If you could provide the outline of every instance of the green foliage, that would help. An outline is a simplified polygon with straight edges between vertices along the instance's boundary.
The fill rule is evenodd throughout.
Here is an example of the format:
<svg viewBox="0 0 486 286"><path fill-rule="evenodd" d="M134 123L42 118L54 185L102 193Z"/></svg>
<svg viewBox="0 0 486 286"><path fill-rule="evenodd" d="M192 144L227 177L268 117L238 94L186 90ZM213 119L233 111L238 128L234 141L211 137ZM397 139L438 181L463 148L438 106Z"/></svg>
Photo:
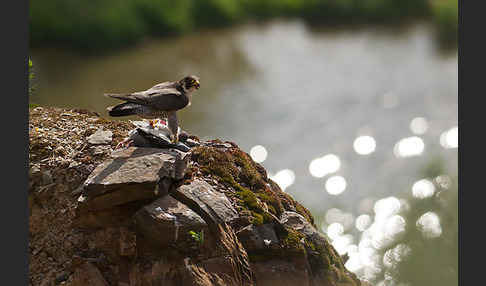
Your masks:
<svg viewBox="0 0 486 286"><path fill-rule="evenodd" d="M309 0L248 0L246 1L242 1L242 6L249 17L259 18L261 19L270 17L285 16L296 16L300 14L304 11L304 7L311 5L317 1Z"/></svg>
<svg viewBox="0 0 486 286"><path fill-rule="evenodd" d="M439 33L440 40L447 42L456 42L458 35L458 0L432 0L430 2L432 15L438 29Z"/></svg>
<svg viewBox="0 0 486 286"><path fill-rule="evenodd" d="M33 68L33 64L30 58L29 57L28 64L28 95L31 96L34 90L33 83L34 75Z"/></svg>
<svg viewBox="0 0 486 286"><path fill-rule="evenodd" d="M143 0L135 0L134 4L134 8L139 18L143 19L144 23L150 34L157 35L179 34L190 31L194 25L191 14L192 0L165 1Z"/></svg>
<svg viewBox="0 0 486 286"><path fill-rule="evenodd" d="M242 12L241 1L213 0L208 0L204 1L194 1L193 11L194 19L198 26L222 26L234 23L241 19L243 11Z"/></svg>
<svg viewBox="0 0 486 286"><path fill-rule="evenodd" d="M200 244L202 244L204 241L204 232L202 229L200 232L196 232L191 230L191 231L188 232L194 240Z"/></svg>
<svg viewBox="0 0 486 286"><path fill-rule="evenodd" d="M110 0L100 1L88 0L84 1L66 0L45 0L30 2L30 38L33 46L49 43L64 44L86 51L105 50L135 43L143 37L151 35L160 36L187 33L199 28L230 25L250 18L263 19L274 17L300 17L311 23L351 24L366 22L377 22L381 23L398 21L404 18L431 15L438 26L442 35L455 38L457 31L457 0L433 0L429 1L417 0L296 0L185 0L172 1L168 0Z"/></svg>
<svg viewBox="0 0 486 286"><path fill-rule="evenodd" d="M144 22L136 12L133 1L108 0L102 1L47 0L45 1L32 1L30 4L30 38L32 43L53 42L58 42L67 44L80 49L89 50L108 49L134 43L146 34L146 26Z"/></svg>

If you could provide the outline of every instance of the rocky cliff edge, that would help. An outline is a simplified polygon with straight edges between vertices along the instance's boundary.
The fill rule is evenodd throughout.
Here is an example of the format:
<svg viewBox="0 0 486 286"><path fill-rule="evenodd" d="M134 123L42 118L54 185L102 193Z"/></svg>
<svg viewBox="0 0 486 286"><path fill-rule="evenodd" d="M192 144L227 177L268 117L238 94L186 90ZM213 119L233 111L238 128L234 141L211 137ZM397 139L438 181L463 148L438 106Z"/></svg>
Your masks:
<svg viewBox="0 0 486 286"><path fill-rule="evenodd" d="M132 146L116 148L134 127L130 122L107 120L90 111L39 107L30 110L29 125L29 223L30 285L175 285L315 285L356 286L365 284L345 268L342 260L323 234L316 230L311 213L269 179L265 169L234 143L215 140L201 142L196 136L182 136L182 142L191 138L190 150L185 152L175 148L156 148Z"/></svg>

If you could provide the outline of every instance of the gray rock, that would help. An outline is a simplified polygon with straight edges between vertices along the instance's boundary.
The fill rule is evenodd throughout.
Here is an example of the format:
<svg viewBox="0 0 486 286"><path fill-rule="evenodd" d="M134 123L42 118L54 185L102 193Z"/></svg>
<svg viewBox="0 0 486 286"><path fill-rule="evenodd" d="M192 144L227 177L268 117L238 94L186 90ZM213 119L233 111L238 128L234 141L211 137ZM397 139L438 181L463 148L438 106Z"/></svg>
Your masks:
<svg viewBox="0 0 486 286"><path fill-rule="evenodd" d="M105 153L109 153L111 151L111 147L108 145L95 145L90 147L90 151L92 155L99 155Z"/></svg>
<svg viewBox="0 0 486 286"><path fill-rule="evenodd" d="M192 148L193 147L200 146L200 143L195 140L189 138L189 140L188 138L185 142L185 144L188 146Z"/></svg>
<svg viewBox="0 0 486 286"><path fill-rule="evenodd" d="M327 256L339 257L339 255L329 242L325 235L321 233L316 229L301 215L294 212L288 211L281 214L281 223L286 226L290 227L306 236L304 237L313 244L316 249L325 249ZM310 268L313 274L312 277L312 285L322 285L327 278L331 273L324 269L330 267L333 269L345 269L343 262L336 259L334 259L334 265L325 265L329 262L323 261L318 252L307 248L307 261L309 262ZM353 283L351 284L341 284L344 285L354 285Z"/></svg>
<svg viewBox="0 0 486 286"><path fill-rule="evenodd" d="M321 233L316 229L301 215L295 212L287 211L282 214L280 218L280 222L284 225L290 227L299 232L303 234L309 239L313 242L318 243L326 243L327 239L324 234Z"/></svg>
<svg viewBox="0 0 486 286"><path fill-rule="evenodd" d="M136 226L138 230L148 240L156 242L159 247L166 247L173 243L185 238L190 230L197 231L208 227L201 217L185 205L168 195L158 199L140 209L134 216Z"/></svg>
<svg viewBox="0 0 486 286"><path fill-rule="evenodd" d="M238 231L237 234L238 238L241 242L247 251L256 251L270 248L274 245L278 245L279 241L276 234L272 224L265 224L256 226L251 224Z"/></svg>
<svg viewBox="0 0 486 286"><path fill-rule="evenodd" d="M232 205L226 195L216 190L206 182L197 178L188 185L182 185L170 194L179 201L187 205L204 219L206 223L215 225L224 222L230 223L234 220L239 218L238 213Z"/></svg>
<svg viewBox="0 0 486 286"><path fill-rule="evenodd" d="M186 170L189 158L185 153L175 150L149 148L129 147L129 148L117 150L112 153L110 158L95 168L83 185L82 197L78 200L81 208L86 208L90 210L99 210L141 199L154 198L166 194L171 180L179 180L183 178Z"/></svg>
<svg viewBox="0 0 486 286"><path fill-rule="evenodd" d="M111 131L106 131L101 128L99 128L96 132L87 138L88 143L92 144L93 145L101 145L110 144L112 140L112 135L113 135Z"/></svg>

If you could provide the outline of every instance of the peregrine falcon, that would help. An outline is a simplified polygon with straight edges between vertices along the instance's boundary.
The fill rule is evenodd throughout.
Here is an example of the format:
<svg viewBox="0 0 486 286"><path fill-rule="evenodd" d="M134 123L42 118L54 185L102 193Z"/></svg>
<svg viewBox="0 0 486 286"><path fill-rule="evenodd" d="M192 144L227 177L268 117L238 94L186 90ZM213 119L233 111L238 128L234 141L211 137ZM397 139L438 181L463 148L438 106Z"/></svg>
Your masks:
<svg viewBox="0 0 486 286"><path fill-rule="evenodd" d="M195 90L200 88L199 78L193 75L185 77L179 81L169 82L164 82L156 85L147 90L143 91L124 94L119 94L109 93L104 95L106 96L123 100L126 102L107 108L109 115L115 117L134 115L150 120L150 126L154 128L154 123L151 119L156 119L162 117L167 117L168 127L171 132L171 141L178 144L178 121L176 111L191 105L191 93Z"/></svg>

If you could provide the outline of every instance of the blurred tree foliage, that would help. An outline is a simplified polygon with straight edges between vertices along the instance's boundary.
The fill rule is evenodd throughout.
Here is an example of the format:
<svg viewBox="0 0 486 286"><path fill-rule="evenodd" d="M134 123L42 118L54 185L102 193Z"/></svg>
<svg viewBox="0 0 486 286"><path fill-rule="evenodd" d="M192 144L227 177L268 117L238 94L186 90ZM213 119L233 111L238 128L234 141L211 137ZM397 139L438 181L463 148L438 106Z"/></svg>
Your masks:
<svg viewBox="0 0 486 286"><path fill-rule="evenodd" d="M458 33L458 0L431 0L430 3L434 21L438 28L439 32L439 36L442 41L453 43L457 43Z"/></svg>
<svg viewBox="0 0 486 286"><path fill-rule="evenodd" d="M74 0L45 0L30 2L30 39L33 46L56 43L63 44L83 50L105 50L132 44L146 36L172 35L186 33L202 27L227 26L245 20L278 17L299 17L316 24L323 23L345 24L369 22L388 23L411 17L432 16L444 35L457 32L457 0L432 0L428 1L418 0L261 0L182 0L175 1L167 0L105 0L101 1L89 0L82 1Z"/></svg>

